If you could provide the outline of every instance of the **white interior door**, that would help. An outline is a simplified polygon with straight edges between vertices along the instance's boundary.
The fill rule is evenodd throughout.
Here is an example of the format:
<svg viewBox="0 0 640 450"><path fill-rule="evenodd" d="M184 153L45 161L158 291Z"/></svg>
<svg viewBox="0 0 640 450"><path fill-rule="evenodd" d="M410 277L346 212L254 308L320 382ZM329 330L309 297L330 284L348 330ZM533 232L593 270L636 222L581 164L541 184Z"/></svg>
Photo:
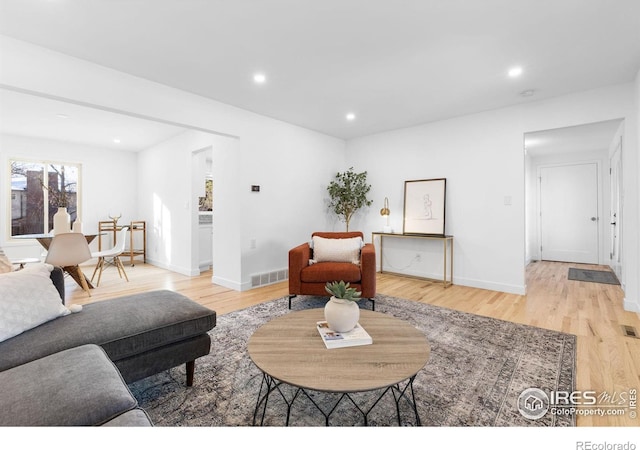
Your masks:
<svg viewBox="0 0 640 450"><path fill-rule="evenodd" d="M597 264L599 260L598 249L598 175L596 162L583 164L567 165L540 168L540 220L541 242L541 259L546 260Z"/></svg>

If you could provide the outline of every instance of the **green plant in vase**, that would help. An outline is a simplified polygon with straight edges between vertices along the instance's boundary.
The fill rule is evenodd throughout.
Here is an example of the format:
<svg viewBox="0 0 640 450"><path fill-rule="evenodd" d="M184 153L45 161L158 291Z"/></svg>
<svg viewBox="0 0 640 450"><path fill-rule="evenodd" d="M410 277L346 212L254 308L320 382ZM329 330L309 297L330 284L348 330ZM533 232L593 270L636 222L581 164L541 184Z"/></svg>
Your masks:
<svg viewBox="0 0 640 450"><path fill-rule="evenodd" d="M342 280L340 281L328 282L325 287L326 291L332 295L331 299L326 304L324 310L325 318L331 330L338 332L346 332L350 331L357 325L360 315L360 309L357 302L361 297L361 292Z"/></svg>
<svg viewBox="0 0 640 450"><path fill-rule="evenodd" d="M334 297L338 299L353 301L357 301L361 299L361 292L356 289L357 288L350 287L350 283L346 282L342 281L327 282L325 287L326 291Z"/></svg>

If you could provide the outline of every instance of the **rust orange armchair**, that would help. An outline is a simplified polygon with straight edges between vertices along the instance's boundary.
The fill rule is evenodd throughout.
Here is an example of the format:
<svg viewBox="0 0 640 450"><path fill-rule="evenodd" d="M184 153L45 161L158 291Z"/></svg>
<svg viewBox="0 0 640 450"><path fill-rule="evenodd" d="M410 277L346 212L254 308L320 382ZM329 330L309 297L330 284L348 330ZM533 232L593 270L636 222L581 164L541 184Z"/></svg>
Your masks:
<svg viewBox="0 0 640 450"><path fill-rule="evenodd" d="M374 244L364 244L362 232L313 232L311 243L307 242L289 250L289 310L293 298L298 295L306 295L329 296L325 289L326 282L344 280L361 292L362 298L368 298L372 303L372 309L375 310L376 280L376 260Z"/></svg>

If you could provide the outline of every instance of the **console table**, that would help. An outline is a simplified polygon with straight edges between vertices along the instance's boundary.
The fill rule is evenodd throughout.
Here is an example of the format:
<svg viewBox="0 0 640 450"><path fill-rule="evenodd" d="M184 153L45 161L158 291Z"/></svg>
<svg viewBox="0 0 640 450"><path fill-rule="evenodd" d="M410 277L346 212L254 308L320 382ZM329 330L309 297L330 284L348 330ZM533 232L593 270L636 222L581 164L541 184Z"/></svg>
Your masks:
<svg viewBox="0 0 640 450"><path fill-rule="evenodd" d="M380 273L388 273L405 276L411 276L402 273L385 271L383 265L383 260L384 240L388 238L394 239L400 238L435 240L441 241L443 245L443 276L442 280L436 280L426 277L415 277L422 279L434 281L442 281L444 289L453 284L453 236L449 235L437 236L439 235L421 235L378 232L372 232L372 243L374 243L375 237L378 236L380 241L379 251L380 259ZM449 257L446 256L448 252Z"/></svg>

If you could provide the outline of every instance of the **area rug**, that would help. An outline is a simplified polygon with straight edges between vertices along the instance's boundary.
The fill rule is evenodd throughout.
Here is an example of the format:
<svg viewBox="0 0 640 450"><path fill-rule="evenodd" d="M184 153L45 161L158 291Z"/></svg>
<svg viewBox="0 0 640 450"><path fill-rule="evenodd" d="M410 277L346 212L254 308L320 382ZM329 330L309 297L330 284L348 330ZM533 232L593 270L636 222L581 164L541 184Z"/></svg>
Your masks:
<svg viewBox="0 0 640 450"><path fill-rule="evenodd" d="M568 280L571 280L600 283L605 284L620 285L619 281L614 272L610 271L591 270L576 268L569 268Z"/></svg>
<svg viewBox="0 0 640 450"><path fill-rule="evenodd" d="M576 417L547 415L537 420L526 419L517 409L519 395L528 388L539 388L546 392L561 390L573 391L575 387L576 336L494 319L379 294L376 298L376 311L387 313L407 321L426 334L431 346L431 354L428 362L415 378L414 385L417 407L422 426L574 426ZM274 317L289 313L287 297L219 316L216 327L211 331L212 347L211 354L197 360L194 387L186 388L184 367L174 368L130 385L132 392L157 426L251 426L262 375L250 359L246 350L248 339L256 329ZM306 397L302 395L295 400L289 426L325 426L324 418ZM368 426L398 426L395 404L390 393L370 412ZM331 417L330 426L360 426L364 423L361 414L347 402L343 402ZM285 423L286 407L278 395L271 395L263 425L282 427ZM327 298L300 296L293 300L293 309L323 307ZM416 425L412 408L401 406L402 425ZM334 394L312 392L313 400L321 405L335 402ZM366 403L380 393L363 393L356 401ZM369 308L371 303L362 301L360 306Z"/></svg>

